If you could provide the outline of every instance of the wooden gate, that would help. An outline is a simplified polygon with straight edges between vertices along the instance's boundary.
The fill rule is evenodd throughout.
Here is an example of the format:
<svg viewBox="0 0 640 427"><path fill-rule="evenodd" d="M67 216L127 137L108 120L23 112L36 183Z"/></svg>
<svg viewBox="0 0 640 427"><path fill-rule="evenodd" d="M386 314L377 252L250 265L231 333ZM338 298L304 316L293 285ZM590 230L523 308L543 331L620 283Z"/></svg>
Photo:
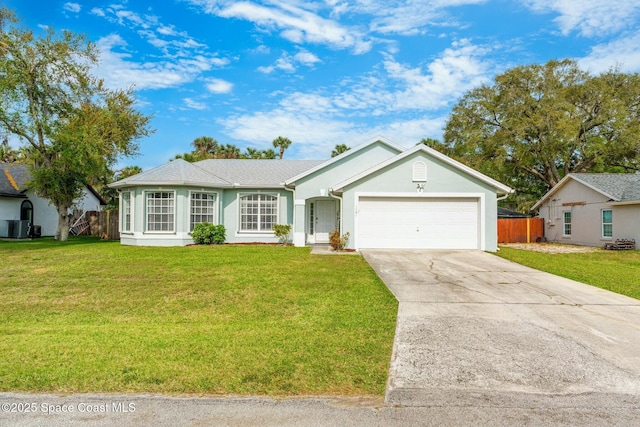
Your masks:
<svg viewBox="0 0 640 427"><path fill-rule="evenodd" d="M544 236L544 218L502 218L497 220L498 232L498 243L529 243L542 240Z"/></svg>

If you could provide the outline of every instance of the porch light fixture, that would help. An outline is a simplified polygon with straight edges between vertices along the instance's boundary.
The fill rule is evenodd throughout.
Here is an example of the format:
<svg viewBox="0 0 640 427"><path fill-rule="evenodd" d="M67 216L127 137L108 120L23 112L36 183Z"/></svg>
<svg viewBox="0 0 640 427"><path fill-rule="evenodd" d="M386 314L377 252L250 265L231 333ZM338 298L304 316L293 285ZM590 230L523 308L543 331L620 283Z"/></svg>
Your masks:
<svg viewBox="0 0 640 427"><path fill-rule="evenodd" d="M422 192L425 186L425 183L417 183L417 192Z"/></svg>

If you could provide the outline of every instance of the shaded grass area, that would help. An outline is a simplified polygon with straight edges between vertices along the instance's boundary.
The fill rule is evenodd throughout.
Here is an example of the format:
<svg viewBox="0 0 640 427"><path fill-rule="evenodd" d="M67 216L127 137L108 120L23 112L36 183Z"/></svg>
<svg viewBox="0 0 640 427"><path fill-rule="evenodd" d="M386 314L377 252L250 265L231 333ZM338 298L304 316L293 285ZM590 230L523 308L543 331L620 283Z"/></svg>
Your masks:
<svg viewBox="0 0 640 427"><path fill-rule="evenodd" d="M308 248L272 246L199 246L168 248L133 247L87 238L76 238L67 244L45 239L29 242L0 242L3 276L0 288L0 391L208 393L213 394L270 395L332 394L383 394L390 359L398 303L361 256L311 256Z"/></svg>
<svg viewBox="0 0 640 427"><path fill-rule="evenodd" d="M540 270L635 298L640 300L640 251L608 251L600 250L595 252L554 254L529 251L505 247L501 247L497 255L506 259Z"/></svg>

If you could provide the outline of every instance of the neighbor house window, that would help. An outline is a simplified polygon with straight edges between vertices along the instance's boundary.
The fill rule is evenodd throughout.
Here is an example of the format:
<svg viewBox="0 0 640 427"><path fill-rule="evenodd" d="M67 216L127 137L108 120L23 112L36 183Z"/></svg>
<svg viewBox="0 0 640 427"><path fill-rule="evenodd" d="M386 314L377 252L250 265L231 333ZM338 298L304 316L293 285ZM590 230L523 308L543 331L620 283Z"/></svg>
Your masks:
<svg viewBox="0 0 640 427"><path fill-rule="evenodd" d="M159 191L157 192L146 192L146 199L147 231L164 232L174 232L175 206L175 192Z"/></svg>
<svg viewBox="0 0 640 427"><path fill-rule="evenodd" d="M122 232L131 232L131 211L132 213L131 204L131 192L123 192L121 198L122 196L121 206L120 208L122 217L121 220L122 228Z"/></svg>
<svg viewBox="0 0 640 427"><path fill-rule="evenodd" d="M277 195L265 194L252 194L240 196L240 231L256 231L271 232L273 225L277 224L278 214L278 199Z"/></svg>
<svg viewBox="0 0 640 427"><path fill-rule="evenodd" d="M571 236L571 225L572 215L570 211L565 211L567 212L563 212L563 235L566 236Z"/></svg>
<svg viewBox="0 0 640 427"><path fill-rule="evenodd" d="M216 203L216 193L191 192L190 197L190 230L193 231L195 225L199 223L215 223Z"/></svg>
<svg viewBox="0 0 640 427"><path fill-rule="evenodd" d="M602 237L609 238L613 236L612 230L613 226L612 222L612 210L602 210Z"/></svg>

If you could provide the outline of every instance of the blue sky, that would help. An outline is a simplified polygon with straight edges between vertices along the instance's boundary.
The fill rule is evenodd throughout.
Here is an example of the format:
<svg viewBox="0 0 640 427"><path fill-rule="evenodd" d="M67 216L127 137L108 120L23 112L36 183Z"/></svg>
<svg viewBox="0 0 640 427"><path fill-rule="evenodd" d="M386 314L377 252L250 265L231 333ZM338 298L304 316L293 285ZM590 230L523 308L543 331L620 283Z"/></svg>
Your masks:
<svg viewBox="0 0 640 427"><path fill-rule="evenodd" d="M615 66L626 72L640 72L640 2L636 0L322 0L313 1L293 0L251 1L215 0L108 1L5 0L4 4L17 12L25 25L35 29L51 26L87 35L101 50L101 62L95 73L111 88L135 87L139 110L152 116L153 136L140 140L140 156L121 160L120 166L136 164L146 169L163 164L175 155L191 150L191 141L198 136L212 136L222 143L266 149L279 134L294 141L284 158L327 159L336 143L354 146L380 135L408 148L426 137L441 139L442 129L453 106L467 90L491 82L496 75L515 66L565 58L575 58L585 70L598 73Z"/></svg>

